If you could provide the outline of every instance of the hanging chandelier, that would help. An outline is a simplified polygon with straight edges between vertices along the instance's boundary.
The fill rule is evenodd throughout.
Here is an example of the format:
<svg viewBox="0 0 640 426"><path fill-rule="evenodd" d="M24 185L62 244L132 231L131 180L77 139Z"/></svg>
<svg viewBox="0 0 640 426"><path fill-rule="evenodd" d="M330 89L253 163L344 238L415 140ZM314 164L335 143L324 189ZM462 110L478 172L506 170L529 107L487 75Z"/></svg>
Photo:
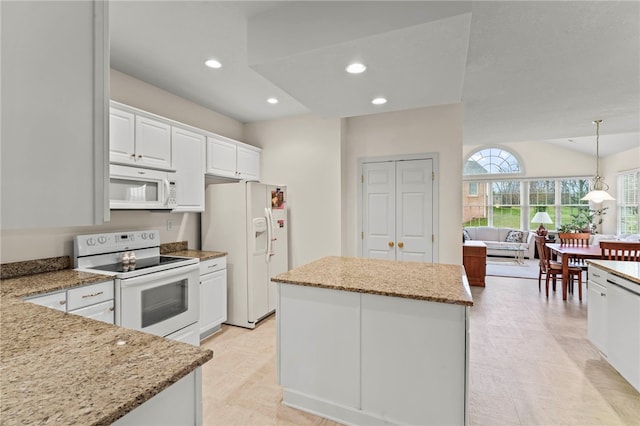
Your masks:
<svg viewBox="0 0 640 426"><path fill-rule="evenodd" d="M600 203L604 201L614 201L615 199L608 193L609 187L604 181L604 178L600 176L599 171L599 127L603 120L595 120L596 128L596 174L590 185L590 191L580 200L591 201L595 203Z"/></svg>

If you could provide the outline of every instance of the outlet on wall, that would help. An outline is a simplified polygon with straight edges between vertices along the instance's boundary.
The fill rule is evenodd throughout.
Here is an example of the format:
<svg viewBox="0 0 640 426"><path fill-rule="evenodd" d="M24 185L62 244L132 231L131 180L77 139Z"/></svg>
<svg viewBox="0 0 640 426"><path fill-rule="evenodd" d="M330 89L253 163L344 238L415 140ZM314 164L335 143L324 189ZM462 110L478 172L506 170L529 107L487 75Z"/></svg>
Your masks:
<svg viewBox="0 0 640 426"><path fill-rule="evenodd" d="M167 231L168 231L172 230L172 226L173 226L172 222L169 218L169 220L167 220Z"/></svg>

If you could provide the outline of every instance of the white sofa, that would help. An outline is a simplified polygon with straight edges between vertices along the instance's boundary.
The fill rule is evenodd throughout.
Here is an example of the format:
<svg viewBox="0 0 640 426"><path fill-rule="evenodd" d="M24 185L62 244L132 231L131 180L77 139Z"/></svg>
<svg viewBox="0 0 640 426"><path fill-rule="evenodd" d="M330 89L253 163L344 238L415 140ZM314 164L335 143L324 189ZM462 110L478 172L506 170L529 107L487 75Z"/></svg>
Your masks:
<svg viewBox="0 0 640 426"><path fill-rule="evenodd" d="M484 226L478 227L468 227L462 228L468 232L470 240L482 241L488 244L487 251L487 255L505 256L509 254L503 250L492 250L489 246L501 245L506 246L516 244L513 242L508 242L506 241L510 231L518 231L522 232L524 241L520 243L525 249L524 254L524 258L535 259L535 247L534 232L527 231L511 228L500 228Z"/></svg>

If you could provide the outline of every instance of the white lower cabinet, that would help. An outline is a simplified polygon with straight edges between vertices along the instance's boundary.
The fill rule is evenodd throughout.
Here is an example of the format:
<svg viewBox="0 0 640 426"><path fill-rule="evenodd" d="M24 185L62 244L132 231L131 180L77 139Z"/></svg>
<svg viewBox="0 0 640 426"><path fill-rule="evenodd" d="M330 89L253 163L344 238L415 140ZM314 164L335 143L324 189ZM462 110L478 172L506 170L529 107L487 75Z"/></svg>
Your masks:
<svg viewBox="0 0 640 426"><path fill-rule="evenodd" d="M588 336L590 341L605 355L608 361L636 390L640 391L640 296L639 285L613 274L590 265L589 272Z"/></svg>
<svg viewBox="0 0 640 426"><path fill-rule="evenodd" d="M26 301L72 314L78 315L112 324L115 324L114 287L114 280L109 280L103 282L36 296L25 299Z"/></svg>
<svg viewBox="0 0 640 426"><path fill-rule="evenodd" d="M468 342L468 307L459 305L278 283L278 305L276 309L278 382L284 387L283 404L310 412L347 424L381 425L386 424L443 425L467 424L468 378L469 359Z"/></svg>
<svg viewBox="0 0 640 426"><path fill-rule="evenodd" d="M202 425L202 389L201 366L181 379L113 423L118 426L129 425Z"/></svg>
<svg viewBox="0 0 640 426"><path fill-rule="evenodd" d="M226 256L200 262L200 339L206 338L220 329L221 324L227 320L227 279Z"/></svg>

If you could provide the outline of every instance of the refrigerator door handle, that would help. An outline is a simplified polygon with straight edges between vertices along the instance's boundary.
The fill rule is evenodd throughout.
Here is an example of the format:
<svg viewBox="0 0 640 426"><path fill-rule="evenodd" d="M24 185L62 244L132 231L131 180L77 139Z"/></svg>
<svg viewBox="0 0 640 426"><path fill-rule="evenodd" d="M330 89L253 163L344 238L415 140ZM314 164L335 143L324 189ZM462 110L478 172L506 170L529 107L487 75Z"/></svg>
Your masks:
<svg viewBox="0 0 640 426"><path fill-rule="evenodd" d="M272 217L270 208L265 208L265 214L267 221L267 247L265 257L266 262L269 263L272 255L272 242L273 234Z"/></svg>

